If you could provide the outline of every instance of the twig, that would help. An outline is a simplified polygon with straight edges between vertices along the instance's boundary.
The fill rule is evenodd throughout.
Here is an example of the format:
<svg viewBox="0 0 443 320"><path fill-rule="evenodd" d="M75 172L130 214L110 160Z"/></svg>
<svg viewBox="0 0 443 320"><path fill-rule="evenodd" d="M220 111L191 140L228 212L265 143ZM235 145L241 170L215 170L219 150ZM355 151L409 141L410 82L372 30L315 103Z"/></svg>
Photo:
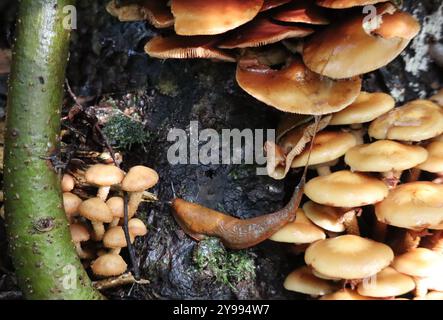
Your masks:
<svg viewBox="0 0 443 320"><path fill-rule="evenodd" d="M132 274L132 273L129 272L124 274L117 277L114 277L101 280L93 282L94 287L98 290L106 290L112 288L123 286L129 284L137 283L140 284L150 284L149 280L142 279L137 281Z"/></svg>
<svg viewBox="0 0 443 320"><path fill-rule="evenodd" d="M130 237L128 225L128 196L127 192L123 192L124 206L124 223L123 227L128 249L131 262L132 268L134 274L134 278L138 281L140 280L140 272L138 264L136 260L136 256L134 248L130 240Z"/></svg>

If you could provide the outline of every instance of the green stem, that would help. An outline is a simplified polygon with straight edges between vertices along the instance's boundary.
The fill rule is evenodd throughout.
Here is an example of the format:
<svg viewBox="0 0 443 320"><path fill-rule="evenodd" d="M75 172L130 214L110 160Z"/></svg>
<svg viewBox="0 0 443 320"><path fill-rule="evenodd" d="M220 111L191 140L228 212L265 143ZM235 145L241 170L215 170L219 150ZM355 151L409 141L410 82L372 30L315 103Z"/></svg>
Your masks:
<svg viewBox="0 0 443 320"><path fill-rule="evenodd" d="M92 284L81 264L70 238L68 223L63 210L59 178L48 158L57 151L64 80L69 48L69 31L63 27L63 20L68 13L63 13L64 6L73 5L74 0L21 0L17 25L17 38L14 47L7 108L7 124L5 150L4 181L6 220L10 252L15 268L19 284L26 298L31 299L102 299L101 294L93 288Z"/></svg>

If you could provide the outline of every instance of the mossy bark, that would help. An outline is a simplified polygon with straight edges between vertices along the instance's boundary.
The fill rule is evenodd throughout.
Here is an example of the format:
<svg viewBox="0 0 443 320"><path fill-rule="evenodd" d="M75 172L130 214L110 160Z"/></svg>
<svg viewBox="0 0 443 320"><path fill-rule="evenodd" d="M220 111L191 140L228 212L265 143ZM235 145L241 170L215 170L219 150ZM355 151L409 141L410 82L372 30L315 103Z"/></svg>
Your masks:
<svg viewBox="0 0 443 320"><path fill-rule="evenodd" d="M5 149L4 183L6 219L9 247L20 286L26 298L31 299L99 299L103 297L94 289L77 255L70 237L68 223L62 207L62 195L58 176L48 158L57 150L61 108L63 96L63 86L68 55L69 39L69 30L63 26L64 17L63 8L73 4L73 0L21 0L17 22L17 30L9 88L7 110L7 125Z"/></svg>

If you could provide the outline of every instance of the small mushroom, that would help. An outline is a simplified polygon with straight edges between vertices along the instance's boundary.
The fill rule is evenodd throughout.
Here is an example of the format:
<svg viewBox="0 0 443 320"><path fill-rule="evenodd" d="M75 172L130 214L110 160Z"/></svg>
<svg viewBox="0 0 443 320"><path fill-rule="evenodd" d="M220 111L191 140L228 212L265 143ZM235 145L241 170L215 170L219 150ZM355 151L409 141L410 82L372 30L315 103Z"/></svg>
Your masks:
<svg viewBox="0 0 443 320"><path fill-rule="evenodd" d="M407 293L415 289L415 283L413 278L407 275L401 273L390 267L387 267L375 275L373 279L369 279L369 281L364 281L360 283L357 287L357 291L360 295L372 297L377 298L387 298L399 296Z"/></svg>
<svg viewBox="0 0 443 320"><path fill-rule="evenodd" d="M312 144L312 148L306 149L300 154L293 159L291 166L293 168L298 168L303 167L307 164L316 169L319 175L326 175L331 174L329 164L342 156L351 148L357 145L357 140L354 135L346 132L336 131L321 131L315 137Z"/></svg>
<svg viewBox="0 0 443 320"><path fill-rule="evenodd" d="M288 6L286 6L278 12L272 15L273 19L283 22L292 23L302 23L318 25L324 25L329 24L329 20L323 15L321 8L318 7L309 2L295 2Z"/></svg>
<svg viewBox="0 0 443 320"><path fill-rule="evenodd" d="M120 220L120 219L124 217L124 201L122 197L110 197L106 202L107 206L109 207L111 211L113 216L113 220L109 226L112 227L117 226Z"/></svg>
<svg viewBox="0 0 443 320"><path fill-rule="evenodd" d="M140 203L142 201L143 193L146 189L149 189L156 185L159 179L159 177L156 171L150 168L143 166L133 166L128 172L126 176L123 180L121 184L122 190L129 192L128 213L129 218L132 218L137 210Z"/></svg>
<svg viewBox="0 0 443 320"><path fill-rule="evenodd" d="M146 235L148 231L146 226L143 222L143 221L137 218L133 218L128 221L128 227L130 234L134 235L134 237L140 236L144 236Z"/></svg>
<svg viewBox="0 0 443 320"><path fill-rule="evenodd" d="M342 110L353 102L357 97L361 89L361 79L358 77L338 81L326 78L312 72L305 66L301 60L297 58L293 58L287 65L280 70L275 70L266 65L262 65L257 62L245 63L239 62L237 69L236 76L237 81L240 87L255 98L277 109L285 112L312 115L322 115Z"/></svg>
<svg viewBox="0 0 443 320"><path fill-rule="evenodd" d="M74 223L70 225L70 231L72 239L73 243L74 242L77 253L81 260L82 259L88 259L92 258L92 256L90 252L84 251L81 245L81 243L90 240L90 233L88 229L84 224L80 223Z"/></svg>
<svg viewBox="0 0 443 320"><path fill-rule="evenodd" d="M135 3L130 4L122 6L118 6L116 0L112 0L107 4L106 9L109 14L120 19L118 20L123 22L128 21L141 21L145 20L145 15L140 5Z"/></svg>
<svg viewBox="0 0 443 320"><path fill-rule="evenodd" d="M345 231L346 227L343 220L343 212L338 208L328 206L324 206L316 203L312 201L308 201L303 205L303 209L308 219L318 226L325 230L336 233L339 233Z"/></svg>
<svg viewBox="0 0 443 320"><path fill-rule="evenodd" d="M91 267L92 270L95 275L105 277L117 276L122 274L127 270L127 265L121 256L116 254L104 254L96 259L92 264Z"/></svg>
<svg viewBox="0 0 443 320"><path fill-rule="evenodd" d="M178 35L188 36L203 35L209 35L220 34L236 28L252 20L261 11L264 1L262 0L226 0L222 1L216 0L171 0L171 9L175 19L174 29Z"/></svg>
<svg viewBox="0 0 443 320"><path fill-rule="evenodd" d="M387 140L380 140L373 143L354 146L347 151L345 157L345 163L350 166L352 171L365 172L379 172L383 174L383 179L389 188L394 188L399 182L403 171L410 169L426 161L428 157L428 153L425 148L418 146L402 144L398 142Z"/></svg>
<svg viewBox="0 0 443 320"><path fill-rule="evenodd" d="M284 226L270 237L269 239L273 241L280 242L299 244L305 244L312 243L316 241L321 240L327 238L323 230L316 226L308 219L306 217L302 209L298 209L296 213L296 217L294 221L289 223Z"/></svg>
<svg viewBox="0 0 443 320"><path fill-rule="evenodd" d="M443 109L429 100L415 100L393 110L379 117L370 124L368 132L370 137L377 139L384 139L406 141L420 141L433 138L443 133Z"/></svg>
<svg viewBox="0 0 443 320"><path fill-rule="evenodd" d="M300 38L305 37L313 33L313 30L306 27L295 25L283 25L273 22L267 18L259 18L235 30L222 42L218 46L219 48L226 49L257 47L266 45L278 42L284 39L293 38Z"/></svg>
<svg viewBox="0 0 443 320"><path fill-rule="evenodd" d="M62 191L65 192L70 192L74 189L75 185L75 181L73 177L72 176L68 174L64 174L62 178L61 185Z"/></svg>
<svg viewBox="0 0 443 320"><path fill-rule="evenodd" d="M286 290L297 292L309 295L313 297L320 296L331 293L336 290L336 286L331 282L323 279L317 278L307 266L303 266L293 271L286 277L283 285Z"/></svg>
<svg viewBox="0 0 443 320"><path fill-rule="evenodd" d="M95 197L87 200L83 201L79 207L79 211L80 215L89 220L90 220L94 230L94 240L98 241L102 240L104 235L105 231L103 223L112 223L113 217L111 210L101 198Z"/></svg>
<svg viewBox="0 0 443 320"><path fill-rule="evenodd" d="M305 256L305 261L307 265L324 275L329 277L350 280L362 279L370 277L376 274L389 265L394 260L394 254L390 247L384 244L376 242L372 240L353 235L345 235L334 238L328 239L318 241L310 245L306 251Z"/></svg>
<svg viewBox="0 0 443 320"><path fill-rule="evenodd" d="M365 30L364 15L353 16L316 33L305 43L303 51L303 60L309 69L319 74L335 79L344 79L367 73L383 67L392 61L401 53L420 30L420 26L416 19L409 14L399 11L393 12L393 7L382 6L378 8L379 19L390 22L386 24L382 23L376 30ZM383 37L384 33L390 36ZM389 28L389 34L385 29Z"/></svg>
<svg viewBox="0 0 443 320"><path fill-rule="evenodd" d="M121 249L127 246L127 242L125 236L124 229L120 226L115 226L110 228L106 231L106 232L103 237L103 243L104 247L109 248L111 249L110 253L118 255L120 253ZM135 238L133 234L129 233L131 243L133 243Z"/></svg>
<svg viewBox="0 0 443 320"><path fill-rule="evenodd" d="M235 62L235 57L228 53L214 47L217 41L215 38L206 36L185 37L174 35L166 37L160 36L153 37L145 46L145 52L152 57L162 59L192 59L197 58L212 59L227 62Z"/></svg>
<svg viewBox="0 0 443 320"><path fill-rule="evenodd" d="M168 28L174 25L174 18L168 5L169 0L144 0L141 6L141 9L144 15L151 25L157 28Z"/></svg>
<svg viewBox="0 0 443 320"><path fill-rule="evenodd" d="M122 170L117 167L113 165L96 164L86 169L85 176L86 182L93 185L98 186L97 196L105 202L110 190L111 186L119 184L125 176L125 174Z"/></svg>
<svg viewBox="0 0 443 320"><path fill-rule="evenodd" d="M376 299L368 297L363 296L359 294L354 290L344 288L336 292L329 294L325 295L318 300L376 300Z"/></svg>
<svg viewBox="0 0 443 320"><path fill-rule="evenodd" d="M73 222L74 217L78 215L79 213L79 208L83 200L76 195L70 192L64 192L63 195L63 204L66 216L67 216L69 222Z"/></svg>
<svg viewBox="0 0 443 320"><path fill-rule="evenodd" d="M359 234L359 229L358 222L356 218L360 207L363 206L376 203L384 199L388 194L388 188L382 181L359 173L354 173L350 171L342 170L344 171L338 171L326 176L319 176L308 181L305 187L305 194L312 200L317 203L328 206L342 208L344 215L343 217L348 233Z"/></svg>
<svg viewBox="0 0 443 320"><path fill-rule="evenodd" d="M422 163L417 167L418 169L437 174L437 178L432 182L437 183L443 183L443 142L439 141L435 141L427 145L426 149L429 155L426 161Z"/></svg>

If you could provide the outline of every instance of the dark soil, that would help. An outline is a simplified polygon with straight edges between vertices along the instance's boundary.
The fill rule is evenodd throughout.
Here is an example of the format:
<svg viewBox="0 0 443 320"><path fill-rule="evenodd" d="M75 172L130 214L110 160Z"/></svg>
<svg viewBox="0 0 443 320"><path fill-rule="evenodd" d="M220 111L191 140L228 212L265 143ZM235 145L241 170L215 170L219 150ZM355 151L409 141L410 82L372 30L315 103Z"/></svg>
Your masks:
<svg viewBox="0 0 443 320"><path fill-rule="evenodd" d="M131 100L142 118L142 122L149 135L148 141L142 146L135 146L124 154L124 168L141 163L157 170L161 178L160 182L152 191L158 195L159 203L141 206L140 215L147 223L149 228L148 236L135 242L143 277L151 280L149 285L137 285L108 291L107 295L112 298L150 299L290 299L298 296L283 289L282 282L287 273L300 262L300 258L292 254L289 246L272 242L266 242L247 251L255 264L255 277L235 282L233 287L216 279L211 271L198 269L193 258L197 243L185 235L172 218L168 202L173 196L173 191L180 197L245 219L278 209L283 205L296 184L297 176L293 174L283 181L277 181L265 176L257 176L253 165L170 165L166 155L171 142L166 140L170 128L182 128L189 134L190 121L198 121L199 129L212 128L219 131L223 128L253 129L274 128L281 114L251 98L237 86L234 79L235 65L205 61L161 61L148 58L143 49L145 42L156 33L147 23L121 23L104 12L104 0L91 1L78 0L78 30L74 33L68 73L69 82L76 95L90 98L90 106L104 97L111 97L122 105ZM409 56L403 55L387 67L365 77L365 89L369 91L380 90L390 92L397 95L399 102L427 96L443 82L441 71L431 62L427 70L414 75L405 71L405 66L415 54L414 49L408 49ZM20 298L7 257L3 226L0 221L0 298ZM0 46L9 46L12 36L15 1L1 0L0 5ZM418 1L406 0L403 6L422 20L436 11L442 1L436 0ZM4 109L6 94L6 76L0 79L0 111ZM403 87L405 91L400 96L396 92ZM429 36L426 43L436 40ZM443 22L443 12L438 18Z"/></svg>

